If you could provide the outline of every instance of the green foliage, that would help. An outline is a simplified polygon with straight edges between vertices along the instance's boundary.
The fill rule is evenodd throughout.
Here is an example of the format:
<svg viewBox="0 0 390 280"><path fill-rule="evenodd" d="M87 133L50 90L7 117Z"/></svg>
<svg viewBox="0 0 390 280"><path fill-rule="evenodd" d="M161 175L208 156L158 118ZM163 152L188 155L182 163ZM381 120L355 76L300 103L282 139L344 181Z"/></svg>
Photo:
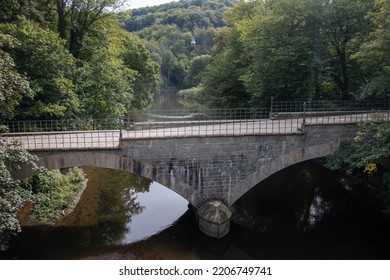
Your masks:
<svg viewBox="0 0 390 280"><path fill-rule="evenodd" d="M354 142L347 144L343 144L337 152L327 158L327 167L333 170L345 170L347 173L361 175L366 172L369 175L376 171L376 165L381 163L382 159L390 157L390 124L387 122L380 123L376 122L366 122L360 125L360 134L356 137Z"/></svg>
<svg viewBox="0 0 390 280"><path fill-rule="evenodd" d="M211 62L203 81L205 98L214 104L221 98L225 106L231 106L229 100L242 100L257 107L268 103L271 95L280 100L287 100L308 98L325 99L348 99L356 97L358 92L374 92L385 95L388 82L387 44L382 36L388 28L384 19L388 19L385 1L378 0L377 7L381 7L380 12L374 12L374 0L359 0L355 1L341 0L324 2L323 0L270 0L242 2L225 12L225 19L229 26L223 30L223 36L217 35ZM370 48L373 52L364 52ZM236 91L237 84L241 90Z"/></svg>
<svg viewBox="0 0 390 280"><path fill-rule="evenodd" d="M84 182L84 177L80 169L72 169L65 175L61 174L59 170L51 171L46 171L40 170L40 173L24 181L14 179L12 172L20 168L21 165L27 164L37 169L36 163L37 158L21 148L18 143L8 143L0 138L0 241L5 238L9 233L21 231L20 224L17 218L17 213L26 202L36 202L35 213L36 218L41 222L52 222L59 218L63 210L69 207L79 192Z"/></svg>
<svg viewBox="0 0 390 280"><path fill-rule="evenodd" d="M388 95L388 90L390 86L390 47L389 43L390 33L390 2L383 0L375 0L375 11L369 14L369 17L374 24L375 28L360 47L360 50L352 56L358 61L364 72L365 78L359 92L362 97L380 97Z"/></svg>
<svg viewBox="0 0 390 280"><path fill-rule="evenodd" d="M210 61L210 55L200 55L202 56L197 56L193 58L190 62L189 68L186 74L186 86L189 87L194 87L200 84L204 75L205 68L206 68Z"/></svg>
<svg viewBox="0 0 390 280"><path fill-rule="evenodd" d="M158 64L152 60L150 53L146 48L144 42L137 37L129 33L122 33L126 36L121 37L124 38L123 43L123 50L121 55L125 66L134 71L133 101L131 103L131 108L141 109L145 108L151 103L154 93L156 92L159 85L159 73Z"/></svg>
<svg viewBox="0 0 390 280"><path fill-rule="evenodd" d="M184 29L191 30L196 26L200 28L206 28L211 26L218 27L224 26L223 17L223 11L228 7L232 6L239 1L230 0L218 1L203 0L201 1L179 1L152 7L147 7L133 10L130 19L126 20L125 25L126 29L132 32L138 31L159 23L166 25L176 24L183 32Z"/></svg>
<svg viewBox="0 0 390 280"><path fill-rule="evenodd" d="M14 179L11 172L19 168L21 164L30 164L34 166L37 159L26 151L22 149L17 143L7 143L0 138L0 240L5 237L6 234L20 231L20 224L16 217L17 213L23 204L28 201L32 201L33 197L30 189L28 188L18 180Z"/></svg>
<svg viewBox="0 0 390 280"><path fill-rule="evenodd" d="M0 25L0 31L14 37L20 43L9 52L15 63L15 67L18 73L24 73L29 83L35 99L26 98L21 101L19 112L19 118L30 119L44 119L63 118L73 116L78 107L78 100L75 94L72 79L72 74L75 66L73 58L66 50L64 44L65 42L58 37L58 35L47 29L43 29L37 24L31 21L21 18L17 24L4 24Z"/></svg>
<svg viewBox="0 0 390 280"><path fill-rule="evenodd" d="M64 210L71 206L82 187L84 182L84 176L81 169L75 168L70 170L64 175L59 170L45 171L38 174L30 178L27 183L36 195L36 203L33 212L33 218L39 222L52 223L60 218Z"/></svg>
<svg viewBox="0 0 390 280"><path fill-rule="evenodd" d="M29 84L25 76L19 74L15 68L14 61L7 51L11 50L18 45L18 41L11 36L0 33L0 120L9 119L13 117L15 108L18 106L22 98L32 98L32 92Z"/></svg>
<svg viewBox="0 0 390 280"><path fill-rule="evenodd" d="M314 89L311 85L311 80L313 76L312 61L314 53L313 48L316 34L318 34L318 25L315 20L315 16L320 12L320 5L311 6L318 3L311 1L291 0L293 1L270 1L261 6L261 11L254 16L253 20L247 21L243 20L237 23L237 29L240 31L248 62L248 66L242 76L246 88L250 93L255 103L267 103L271 96L281 99L289 99L302 98L314 93Z"/></svg>
<svg viewBox="0 0 390 280"><path fill-rule="evenodd" d="M323 63L326 70L323 76L333 83L332 89L344 99L348 99L351 94L355 93L358 89L361 77L361 71L357 62L353 55L358 52L360 46L364 41L372 28L371 22L367 19L367 15L372 11L374 0L359 0L353 1L343 0L339 0L326 5L323 10L323 19L321 31L325 45Z"/></svg>
<svg viewBox="0 0 390 280"><path fill-rule="evenodd" d="M203 101L202 96L203 87L200 84L199 86L186 89L180 90L178 94L179 96L185 98L183 99L188 99L196 101L201 102Z"/></svg>
<svg viewBox="0 0 390 280"><path fill-rule="evenodd" d="M183 88L196 87L201 82L201 75L195 78L190 65L190 61L197 56L209 55L213 45L216 29L225 25L223 21L223 11L238 1L229 0L216 2L214 1L202 0L204 1L182 1L151 7L133 10L129 19L125 20L124 25L128 31L135 32L142 38L148 41L148 48L151 52L152 57L159 65L160 69L161 79L165 85ZM197 44L192 44L194 39Z"/></svg>
<svg viewBox="0 0 390 280"><path fill-rule="evenodd" d="M233 108L236 107L248 107L250 99L241 79L242 71L245 66L245 62L241 59L242 45L238 39L239 33L226 29L220 29L216 37L216 44L210 65L206 67L203 82L203 97L210 106L220 106Z"/></svg>
<svg viewBox="0 0 390 280"><path fill-rule="evenodd" d="M24 17L28 19L39 23L43 25L50 20L54 20L55 16L54 9L55 3L57 1L47 0L2 0L0 3L0 23L10 23L17 22L19 17Z"/></svg>
<svg viewBox="0 0 390 280"><path fill-rule="evenodd" d="M92 118L112 118L124 116L126 112L126 108L130 105L132 98L133 91L134 73L131 69L127 68L120 59L113 54L109 49L102 48L94 53L88 62L84 62L84 65L76 70L76 91L80 97L81 111L84 116Z"/></svg>
<svg viewBox="0 0 390 280"><path fill-rule="evenodd" d="M365 181L376 173L378 173L376 177L378 178L382 178L382 188L380 188L380 194L379 198L384 202L385 208L389 208L390 202L390 172L386 168L388 160L390 157L390 123L377 121L371 122L366 122L361 125L359 134L352 143L344 144L333 154L327 157L327 166L333 170L340 170L359 178L365 178Z"/></svg>

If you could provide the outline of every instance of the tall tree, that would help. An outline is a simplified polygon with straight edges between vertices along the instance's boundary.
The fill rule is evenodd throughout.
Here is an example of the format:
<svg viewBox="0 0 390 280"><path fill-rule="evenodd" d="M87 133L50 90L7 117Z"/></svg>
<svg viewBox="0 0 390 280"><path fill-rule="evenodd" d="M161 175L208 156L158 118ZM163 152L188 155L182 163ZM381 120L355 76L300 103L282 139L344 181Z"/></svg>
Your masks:
<svg viewBox="0 0 390 280"><path fill-rule="evenodd" d="M34 96L34 100L28 99L23 99L19 107L18 112L19 118L28 119L46 119L72 117L77 112L78 104L78 99L74 91L74 86L72 80L74 68L74 62L73 58L65 48L65 42L58 37L58 35L47 29L41 27L36 23L25 19L21 19L15 24L6 24L0 25L0 31L1 31L16 38L21 43L9 52L14 61L18 73L24 73L28 80Z"/></svg>
<svg viewBox="0 0 390 280"><path fill-rule="evenodd" d="M126 114L126 110L130 105L133 99L134 71L126 67L113 51L111 48L101 48L96 50L92 56L88 61L84 61L83 66L76 69L76 90L80 98L81 112L82 116L95 119L104 118L113 118L122 117Z"/></svg>
<svg viewBox="0 0 390 280"><path fill-rule="evenodd" d="M97 37L87 34L81 54L83 58L81 67L76 70L76 76L75 80L77 92L81 102L82 114L87 117L98 118L112 118L124 116L129 108L134 107L141 109L147 106L150 102L158 83L158 66L151 58L149 53L146 48L144 42L135 36L121 29L117 21L111 17L107 17L97 22L91 27L98 30Z"/></svg>
<svg viewBox="0 0 390 280"><path fill-rule="evenodd" d="M325 41L327 48L327 73L335 85L335 89L342 99L347 99L351 98L351 94L356 92L358 88L360 79L359 74L359 68L355 58L352 55L358 51L360 45L368 35L371 29L371 25L366 15L372 10L374 0L358 0L354 1L342 0L334 0L324 6L323 21L322 31L325 37Z"/></svg>
<svg viewBox="0 0 390 280"><path fill-rule="evenodd" d="M227 27L218 31L216 38L216 45L212 60L205 70L203 81L204 88L202 94L203 98L212 106L235 107L248 107L250 99L241 79L242 72L245 67L245 61L241 59L242 49L242 45L238 39L239 33L234 30L230 31Z"/></svg>
<svg viewBox="0 0 390 280"><path fill-rule="evenodd" d="M390 2L383 0L375 0L375 11L368 16L374 24L375 28L370 34L365 42L361 46L359 51L354 56L358 61L364 72L364 79L360 89L360 93L361 97L380 97L389 96L390 80L390 46L389 42L390 34Z"/></svg>
<svg viewBox="0 0 390 280"><path fill-rule="evenodd" d="M12 36L6 35L0 32L0 121L6 119L10 119L13 117L15 108L18 106L22 98L32 98L33 94L28 81L26 77L18 73L16 69L14 61L8 52L18 46L19 42L14 38Z"/></svg>
<svg viewBox="0 0 390 280"><path fill-rule="evenodd" d="M274 1L257 2L256 13L251 20L241 20L235 23L241 34L241 39L244 45L248 66L242 77L246 88L250 92L253 99L257 103L268 104L271 95L281 99L292 99L313 96L316 92L317 63L315 59L318 52L317 43L319 31L318 17L321 13L321 0L298 0L284 1L274 0Z"/></svg>
<svg viewBox="0 0 390 280"><path fill-rule="evenodd" d="M157 90L159 83L159 71L158 64L152 60L149 52L145 46L145 42L141 40L136 36L126 32L120 32L124 35L121 36L123 49L121 56L126 67L134 71L134 86L133 91L134 97L131 103L131 107L142 109L148 106L151 102L154 94Z"/></svg>
<svg viewBox="0 0 390 280"><path fill-rule="evenodd" d="M92 34L94 23L108 16L125 2L124 0L56 0L57 13L58 17L58 32L61 38L63 39L67 38L69 32L69 51L77 58L79 58L83 45L83 41L87 33Z"/></svg>
<svg viewBox="0 0 390 280"><path fill-rule="evenodd" d="M210 55L200 55L202 56L197 56L193 58L190 62L190 65L186 75L186 85L189 87L195 87L200 84L204 75L205 68L206 68L210 61Z"/></svg>

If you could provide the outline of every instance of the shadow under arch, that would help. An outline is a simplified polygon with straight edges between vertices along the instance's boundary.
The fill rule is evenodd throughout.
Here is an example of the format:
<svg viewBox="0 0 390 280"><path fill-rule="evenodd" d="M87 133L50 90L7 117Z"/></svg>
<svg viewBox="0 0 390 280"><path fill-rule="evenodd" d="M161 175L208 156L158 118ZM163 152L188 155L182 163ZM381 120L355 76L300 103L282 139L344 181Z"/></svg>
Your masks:
<svg viewBox="0 0 390 280"><path fill-rule="evenodd" d="M324 144L316 145L303 148L299 150L295 150L290 153L284 154L278 157L273 159L268 163L262 166L255 172L251 174L234 186L232 187L230 195L226 200L229 201L229 206L233 205L236 201L244 195L250 190L256 186L264 180L273 175L284 169L296 164L310 160L325 157L334 152L339 146L339 144L329 143Z"/></svg>

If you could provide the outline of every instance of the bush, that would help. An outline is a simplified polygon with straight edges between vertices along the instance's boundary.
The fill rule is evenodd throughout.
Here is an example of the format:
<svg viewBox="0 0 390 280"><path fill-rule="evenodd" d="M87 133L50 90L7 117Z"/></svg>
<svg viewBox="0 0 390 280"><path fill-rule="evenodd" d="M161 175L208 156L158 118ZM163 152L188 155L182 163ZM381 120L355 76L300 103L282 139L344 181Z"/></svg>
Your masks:
<svg viewBox="0 0 390 280"><path fill-rule="evenodd" d="M84 177L80 168L72 168L64 175L58 170L45 171L31 178L29 182L37 198L37 202L34 208L33 217L36 221L46 223L52 223L59 219L64 211L71 206L82 187L84 181Z"/></svg>

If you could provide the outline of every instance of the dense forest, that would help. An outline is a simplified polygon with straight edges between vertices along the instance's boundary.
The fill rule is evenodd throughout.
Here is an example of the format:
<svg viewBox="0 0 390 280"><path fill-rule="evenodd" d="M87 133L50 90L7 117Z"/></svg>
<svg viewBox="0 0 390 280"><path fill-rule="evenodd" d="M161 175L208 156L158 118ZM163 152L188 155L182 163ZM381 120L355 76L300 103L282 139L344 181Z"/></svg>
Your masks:
<svg viewBox="0 0 390 280"><path fill-rule="evenodd" d="M390 83L390 46L389 42L390 30L390 2L385 0L336 0L332 1L316 0L269 0L240 3L225 12L225 20L228 27L219 29L213 50L210 64L207 68L200 89L203 99L214 105L235 106L257 106L268 104L271 96L280 99L288 100L308 98L319 99L356 99L388 96L388 90Z"/></svg>
<svg viewBox="0 0 390 280"><path fill-rule="evenodd" d="M348 100L352 99L385 98L388 94L387 89L390 85L389 60L389 2L381 0L358 0L354 1L342 0L331 1L321 0L299 0L235 1L197 1L181 1L159 6L134 10L128 19L124 16L121 20L127 30L136 34L148 41L147 46L153 58L160 66L160 74L163 85L174 86L181 89L181 94L193 98L212 107L217 106L232 107L267 106L271 96L280 100L313 99L337 99Z"/></svg>
<svg viewBox="0 0 390 280"><path fill-rule="evenodd" d="M94 1L82 0L75 1L67 0L26 1L22 0L3 0L0 5L0 91L1 95L0 112L0 119L48 119L71 118L108 118L124 116L129 107L143 108L149 104L158 86L159 76L157 63L152 60L143 40L121 28L115 12L121 1L111 0L98 0Z"/></svg>
<svg viewBox="0 0 390 280"><path fill-rule="evenodd" d="M162 86L171 86L179 88L188 88L196 86L200 83L205 66L209 63L211 51L214 44L214 40L218 29L225 26L223 15L225 11L239 1L235 0L214 1L210 0L190 0L186 1L182 1L151 7L136 9L132 11L129 19L123 14L121 18L125 29L136 34L147 41L147 47L151 53L153 58L160 66L160 73L162 82Z"/></svg>

